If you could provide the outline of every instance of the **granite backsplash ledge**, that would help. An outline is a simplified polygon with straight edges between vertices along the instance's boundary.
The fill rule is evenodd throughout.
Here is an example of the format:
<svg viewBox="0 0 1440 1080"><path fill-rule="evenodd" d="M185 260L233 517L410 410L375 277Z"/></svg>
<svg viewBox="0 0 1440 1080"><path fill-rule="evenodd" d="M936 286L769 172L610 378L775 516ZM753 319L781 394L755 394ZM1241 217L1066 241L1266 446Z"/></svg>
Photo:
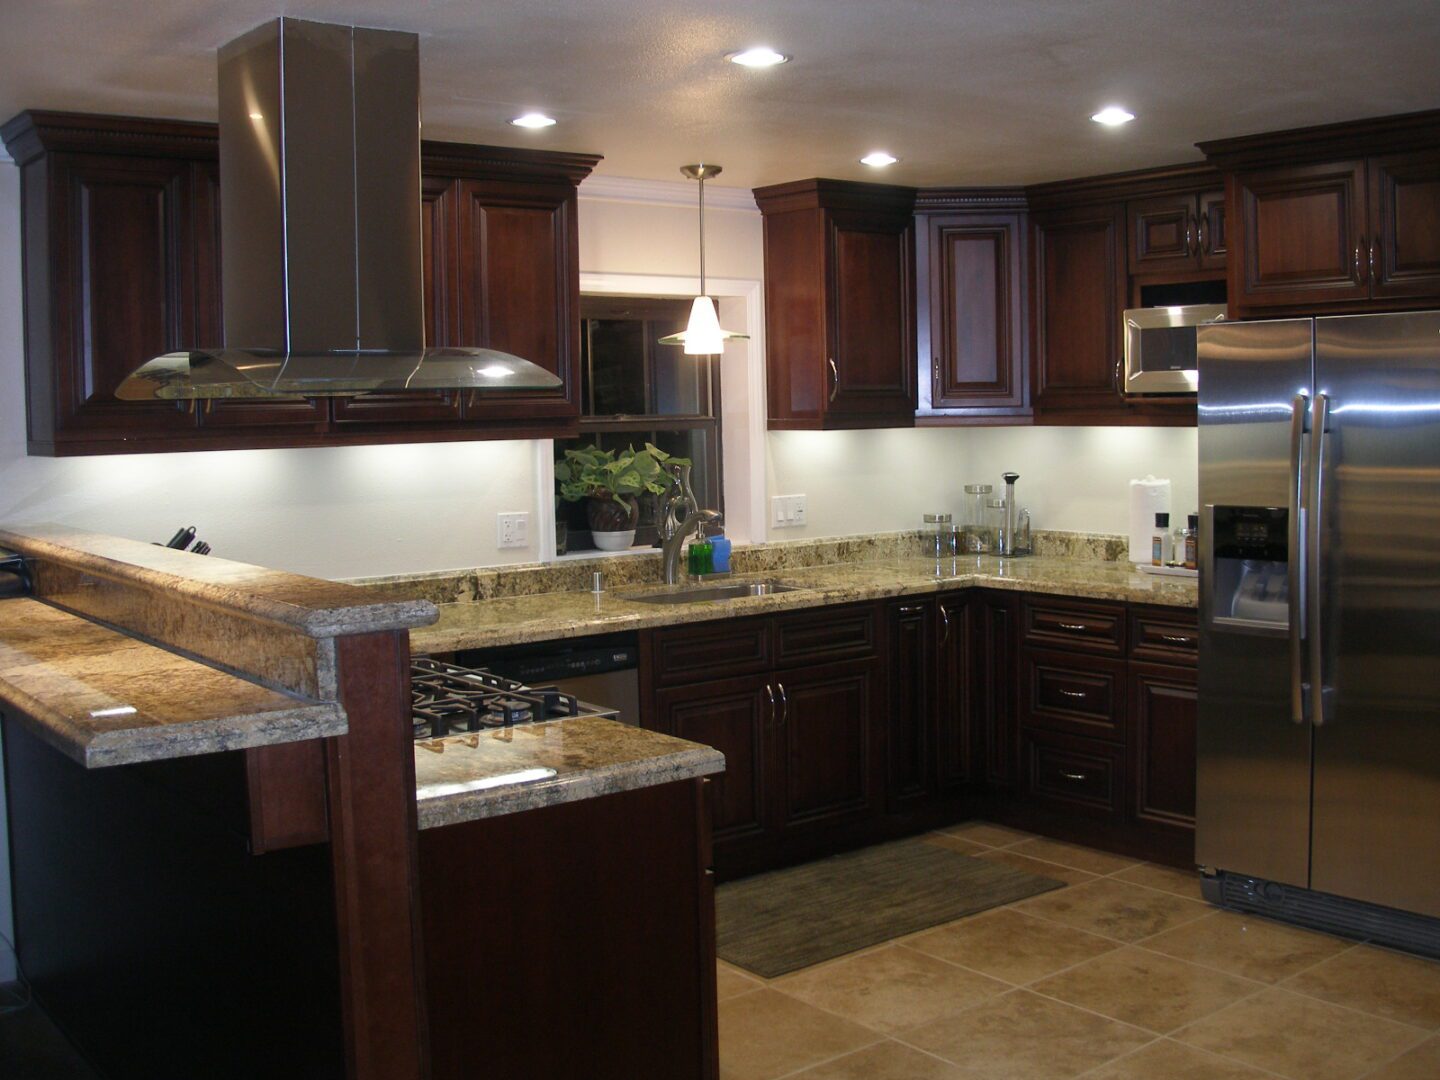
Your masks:
<svg viewBox="0 0 1440 1080"><path fill-rule="evenodd" d="M658 549L638 549L628 553L539 563L440 571L430 573L349 579L350 584L381 588L403 585L412 596L439 604L472 602L507 597L589 590L596 570L604 573L606 588L655 583L661 579L661 556ZM732 569L737 575L799 569L843 563L875 562L925 556L930 537L919 531L896 532L736 545L732 553ZM1126 536L1038 530L1033 535L1034 554L1107 562L1123 561L1129 552Z"/></svg>

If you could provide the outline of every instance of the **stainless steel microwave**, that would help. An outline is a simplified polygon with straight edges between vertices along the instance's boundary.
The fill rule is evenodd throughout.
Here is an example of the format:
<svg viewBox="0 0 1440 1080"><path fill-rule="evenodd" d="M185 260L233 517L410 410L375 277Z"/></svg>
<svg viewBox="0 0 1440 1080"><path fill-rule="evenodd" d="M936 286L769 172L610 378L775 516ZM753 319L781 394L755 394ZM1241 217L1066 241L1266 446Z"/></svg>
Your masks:
<svg viewBox="0 0 1440 1080"><path fill-rule="evenodd" d="M1137 308L1124 310L1124 377L1122 389L1126 395L1195 395L1198 387L1196 330L1199 326L1225 320L1227 308L1224 304Z"/></svg>

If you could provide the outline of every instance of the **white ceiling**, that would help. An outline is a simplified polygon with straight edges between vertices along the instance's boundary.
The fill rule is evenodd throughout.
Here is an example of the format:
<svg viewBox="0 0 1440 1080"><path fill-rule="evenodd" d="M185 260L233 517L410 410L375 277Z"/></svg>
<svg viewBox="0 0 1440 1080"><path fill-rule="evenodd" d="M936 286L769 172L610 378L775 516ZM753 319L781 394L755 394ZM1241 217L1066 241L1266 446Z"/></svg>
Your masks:
<svg viewBox="0 0 1440 1080"><path fill-rule="evenodd" d="M1023 183L1195 160L1198 140L1440 107L1440 7L1435 0L1190 0L710 0L196 0L5 0L0 30L0 120L26 107L214 119L216 47L276 14L418 31L421 39L423 114L426 137L604 153L603 174L677 180L679 164L700 160L721 162L725 184L746 187L818 175L922 185ZM722 61L726 51L768 43L795 58L783 67L753 72ZM1110 102L1127 105L1139 118L1122 129L1104 129L1087 117ZM528 133L504 121L534 107L559 118L554 128ZM903 159L885 171L860 166L856 158L879 147Z"/></svg>

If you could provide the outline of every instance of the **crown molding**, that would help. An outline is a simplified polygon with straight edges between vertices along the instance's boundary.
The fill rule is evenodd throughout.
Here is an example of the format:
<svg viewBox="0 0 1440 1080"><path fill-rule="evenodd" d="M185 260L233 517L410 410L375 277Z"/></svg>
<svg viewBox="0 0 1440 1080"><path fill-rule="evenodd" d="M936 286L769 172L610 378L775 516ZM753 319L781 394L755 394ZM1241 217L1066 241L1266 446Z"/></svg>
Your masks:
<svg viewBox="0 0 1440 1080"><path fill-rule="evenodd" d="M592 174L579 185L578 194L581 199L645 203L655 205L670 205L694 208L697 204L697 182L691 181L655 180ZM754 197L749 189L718 186L708 182L705 190L706 208L758 212Z"/></svg>

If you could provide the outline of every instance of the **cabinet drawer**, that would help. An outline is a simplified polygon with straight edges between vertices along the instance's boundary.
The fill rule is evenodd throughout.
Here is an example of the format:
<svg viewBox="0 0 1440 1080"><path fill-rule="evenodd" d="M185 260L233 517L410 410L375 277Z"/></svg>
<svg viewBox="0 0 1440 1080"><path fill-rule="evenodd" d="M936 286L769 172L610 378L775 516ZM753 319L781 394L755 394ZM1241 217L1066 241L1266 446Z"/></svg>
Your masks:
<svg viewBox="0 0 1440 1080"><path fill-rule="evenodd" d="M1022 634L1027 643L1101 654L1124 655L1124 606L1116 604L1070 602L1050 597L1032 599L1027 597L1022 606Z"/></svg>
<svg viewBox="0 0 1440 1080"><path fill-rule="evenodd" d="M1025 649L1022 653L1022 723L1028 726L1124 742L1125 662L1090 658L1080 659L1064 653Z"/></svg>
<svg viewBox="0 0 1440 1080"><path fill-rule="evenodd" d="M872 656L876 651L876 610L873 604L835 608L821 608L777 617L775 621L775 662L778 666Z"/></svg>
<svg viewBox="0 0 1440 1080"><path fill-rule="evenodd" d="M1181 608L1133 608L1131 612L1129 637L1132 659L1189 665L1196 665L1198 657L1198 619L1195 611Z"/></svg>
<svg viewBox="0 0 1440 1080"><path fill-rule="evenodd" d="M1123 813L1123 749L1093 740L1060 736L1045 732L1027 731L1022 734L1022 757L1025 794L1037 802L1054 804L1066 810L1103 818L1120 818Z"/></svg>
<svg viewBox="0 0 1440 1080"><path fill-rule="evenodd" d="M653 684L659 686L677 685L767 670L771 662L770 620L762 619L725 620L653 631L651 650Z"/></svg>

